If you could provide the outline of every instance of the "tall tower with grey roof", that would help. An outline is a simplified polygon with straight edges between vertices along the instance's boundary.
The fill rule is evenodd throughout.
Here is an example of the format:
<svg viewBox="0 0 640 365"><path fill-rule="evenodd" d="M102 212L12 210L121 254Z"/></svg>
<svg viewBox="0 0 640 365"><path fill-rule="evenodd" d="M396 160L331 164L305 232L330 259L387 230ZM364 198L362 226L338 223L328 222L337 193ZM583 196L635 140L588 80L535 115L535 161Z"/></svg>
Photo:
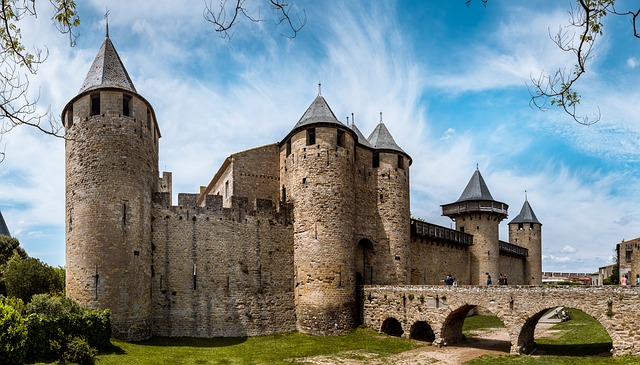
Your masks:
<svg viewBox="0 0 640 365"><path fill-rule="evenodd" d="M151 282L152 270L151 216L152 194L158 188L158 141L160 134L154 111L150 103L138 93L110 39L107 34L78 93L64 108L62 116L66 134L65 156L66 160L66 294L85 307L111 310L113 336L127 340L141 340L151 336Z"/></svg>
<svg viewBox="0 0 640 365"><path fill-rule="evenodd" d="M390 256L388 261L391 267L386 268L388 278L386 283L409 284L410 278L410 210L409 167L412 161L410 157L395 141L382 119L381 112L380 121L370 135L368 141L374 148L372 164L376 174L377 193L374 197L377 201L378 212L384 233L381 238L383 245L387 249L379 254Z"/></svg>
<svg viewBox="0 0 640 365"><path fill-rule="evenodd" d="M289 133L280 144L280 179L282 186L282 198L293 205L293 231L296 325L300 332L322 335L338 335L353 331L356 322L355 297L356 290L355 271L355 247L353 230L355 195L353 191L354 183L354 154L357 137L354 131L337 119L324 98L319 93L315 99Z"/></svg>
<svg viewBox="0 0 640 365"><path fill-rule="evenodd" d="M541 229L542 225L536 216L528 201L525 197L525 201L519 214L508 224L509 228L509 237L510 243L524 247L528 249L528 254L525 263L524 283L528 285L542 285L542 280L541 276L542 270L542 250Z"/></svg>
<svg viewBox="0 0 640 365"><path fill-rule="evenodd" d="M479 170L477 168L459 199L452 203L442 205L442 215L447 216L455 222L456 230L473 235L473 243L470 247L470 280L472 285L480 285L486 283L486 273L497 279L499 273L499 223L508 216L508 205L502 202L494 200Z"/></svg>

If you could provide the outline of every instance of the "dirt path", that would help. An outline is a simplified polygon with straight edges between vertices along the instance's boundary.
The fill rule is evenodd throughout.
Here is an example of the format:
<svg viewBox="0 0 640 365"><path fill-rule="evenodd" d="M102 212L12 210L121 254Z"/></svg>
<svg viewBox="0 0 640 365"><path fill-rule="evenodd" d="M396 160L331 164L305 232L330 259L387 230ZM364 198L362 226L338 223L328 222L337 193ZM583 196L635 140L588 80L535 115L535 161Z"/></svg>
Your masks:
<svg viewBox="0 0 640 365"><path fill-rule="evenodd" d="M510 350L510 344L508 332L503 328L480 332L475 336L469 338L462 343L440 348L433 346L426 346L394 355L384 358L378 358L377 354L359 352L355 351L327 356L318 356L302 359L296 359L296 361L317 365L424 365L428 364L449 365L458 365L475 358L487 354L508 354ZM537 324L535 336L539 337L553 335L549 329L552 325L542 324Z"/></svg>

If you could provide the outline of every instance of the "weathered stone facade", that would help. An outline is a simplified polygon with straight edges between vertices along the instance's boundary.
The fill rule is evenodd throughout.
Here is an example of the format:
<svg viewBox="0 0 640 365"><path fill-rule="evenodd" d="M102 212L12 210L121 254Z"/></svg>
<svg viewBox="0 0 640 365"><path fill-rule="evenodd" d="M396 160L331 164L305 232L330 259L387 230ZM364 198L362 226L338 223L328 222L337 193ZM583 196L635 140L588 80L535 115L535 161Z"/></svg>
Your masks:
<svg viewBox="0 0 640 365"><path fill-rule="evenodd" d="M534 332L537 322L548 310L561 306L579 309L593 317L605 328L613 343L612 353L616 356L629 355L640 355L640 333L636 330L640 325L640 316L637 309L640 293L636 288L612 287L588 287L504 286L364 286L364 323L369 327L394 335L431 341L438 346L456 343L462 339L462 325L468 312L478 307L491 312L501 320L510 336L511 344L511 354L528 353L534 348Z"/></svg>
<svg viewBox="0 0 640 365"><path fill-rule="evenodd" d="M68 138L66 146L67 200L67 294L87 307L112 309L114 336L135 341L155 335L208 337L257 335L295 330L318 335L336 335L352 331L363 319L361 285L441 284L448 273L456 276L458 285L480 284L486 271L496 279L501 272L508 275L511 284L526 284L529 273L538 277L531 253L540 254L541 229L517 233L517 239L528 242L526 246L498 241L498 223L507 216L507 205L486 198L487 188L479 200L473 195L475 181L483 181L478 170L459 201L442 207L443 213L456 220L456 230L410 219L410 156L397 145L382 120L367 139L354 124L340 123L320 94L281 142L229 155L207 186L192 194L178 194L177 206L172 203L172 174L165 171L160 178L158 168L158 141L160 134L151 105L137 93L111 42L107 37L79 93L62 111ZM522 223L532 219L521 213L514 221Z"/></svg>

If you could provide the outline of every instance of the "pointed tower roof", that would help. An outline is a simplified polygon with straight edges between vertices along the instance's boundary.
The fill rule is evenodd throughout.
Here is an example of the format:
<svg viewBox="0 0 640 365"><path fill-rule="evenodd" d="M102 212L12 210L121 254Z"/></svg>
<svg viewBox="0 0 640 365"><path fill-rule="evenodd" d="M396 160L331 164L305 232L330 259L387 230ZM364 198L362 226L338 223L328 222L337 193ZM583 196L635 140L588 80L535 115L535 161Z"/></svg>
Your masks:
<svg viewBox="0 0 640 365"><path fill-rule="evenodd" d="M368 140L373 147L377 149L383 149L396 151L401 153L406 154L397 144L389 131L385 125L382 120L382 112L381 115L380 122L372 132L368 138Z"/></svg>
<svg viewBox="0 0 640 365"><path fill-rule="evenodd" d="M78 93L81 94L89 90L101 88L117 88L127 90L138 94L115 48L107 33L107 35L87 74L83 84Z"/></svg>
<svg viewBox="0 0 640 365"><path fill-rule="evenodd" d="M479 200L486 200L490 201L494 200L478 168L476 170L467 185L457 202Z"/></svg>
<svg viewBox="0 0 640 365"><path fill-rule="evenodd" d="M3 217L1 211L0 214L0 235L3 235L11 237L10 233Z"/></svg>
<svg viewBox="0 0 640 365"><path fill-rule="evenodd" d="M326 124L326 123L339 125L344 126L344 124L339 121L325 100L319 93L318 95L308 108L294 127L293 130L297 129L300 127L312 124L321 123Z"/></svg>
<svg viewBox="0 0 640 365"><path fill-rule="evenodd" d="M525 201L522 207L520 213L508 224L529 223L533 223L542 224L538 220L529 203L525 197Z"/></svg>
<svg viewBox="0 0 640 365"><path fill-rule="evenodd" d="M373 148L373 147L369 142L364 136L362 133L357 127L353 121L352 122L350 126L350 127L356 134L358 139L358 143L360 143L362 145Z"/></svg>

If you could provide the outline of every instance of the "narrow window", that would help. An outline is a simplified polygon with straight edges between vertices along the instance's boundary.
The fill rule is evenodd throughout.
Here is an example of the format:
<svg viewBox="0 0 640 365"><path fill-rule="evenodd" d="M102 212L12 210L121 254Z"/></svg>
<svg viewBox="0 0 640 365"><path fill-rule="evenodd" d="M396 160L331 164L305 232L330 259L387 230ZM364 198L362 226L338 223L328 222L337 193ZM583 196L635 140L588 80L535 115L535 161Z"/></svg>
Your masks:
<svg viewBox="0 0 640 365"><path fill-rule="evenodd" d="M531 230L533 230L534 226L534 224L532 223L530 223L529 228Z"/></svg>
<svg viewBox="0 0 640 365"><path fill-rule="evenodd" d="M286 157L288 157L291 153L291 139L289 139L288 141L287 139L286 146Z"/></svg>
<svg viewBox="0 0 640 365"><path fill-rule="evenodd" d="M378 168L380 163L379 157L379 153L378 152L374 152L373 155L373 159L372 164L373 168Z"/></svg>
<svg viewBox="0 0 640 365"><path fill-rule="evenodd" d="M282 202L286 202L286 188L283 184L282 189Z"/></svg>
<svg viewBox="0 0 640 365"><path fill-rule="evenodd" d="M460 232L463 232L464 234L465 230L464 227L460 226L462 227L459 228Z"/></svg>
<svg viewBox="0 0 640 365"><path fill-rule="evenodd" d="M404 169L404 159L402 155L398 155L398 168L400 169Z"/></svg>
<svg viewBox="0 0 640 365"><path fill-rule="evenodd" d="M131 116L131 108L132 100L131 96L123 94L123 102L122 115L125 116Z"/></svg>
<svg viewBox="0 0 640 365"><path fill-rule="evenodd" d="M95 93L90 96L91 100L91 111L90 115L99 115L100 113L100 95L99 93Z"/></svg>
<svg viewBox="0 0 640 365"><path fill-rule="evenodd" d="M626 263L630 263L632 260L632 251L628 250L625 253L625 259Z"/></svg>
<svg viewBox="0 0 640 365"><path fill-rule="evenodd" d="M71 106L68 111L67 114L67 127L65 128L70 129L73 125L73 106Z"/></svg>
<svg viewBox="0 0 640 365"><path fill-rule="evenodd" d="M306 144L307 146L316 144L316 137L315 128L309 128L311 129L307 129L307 137Z"/></svg>
<svg viewBox="0 0 640 365"><path fill-rule="evenodd" d="M518 223L518 230L523 230L523 223Z"/></svg>
<svg viewBox="0 0 640 365"><path fill-rule="evenodd" d="M345 132L341 130L337 130L337 146L341 147L345 147Z"/></svg>
<svg viewBox="0 0 640 365"><path fill-rule="evenodd" d="M229 183L228 179L225 183L225 198L228 198L229 194Z"/></svg>

